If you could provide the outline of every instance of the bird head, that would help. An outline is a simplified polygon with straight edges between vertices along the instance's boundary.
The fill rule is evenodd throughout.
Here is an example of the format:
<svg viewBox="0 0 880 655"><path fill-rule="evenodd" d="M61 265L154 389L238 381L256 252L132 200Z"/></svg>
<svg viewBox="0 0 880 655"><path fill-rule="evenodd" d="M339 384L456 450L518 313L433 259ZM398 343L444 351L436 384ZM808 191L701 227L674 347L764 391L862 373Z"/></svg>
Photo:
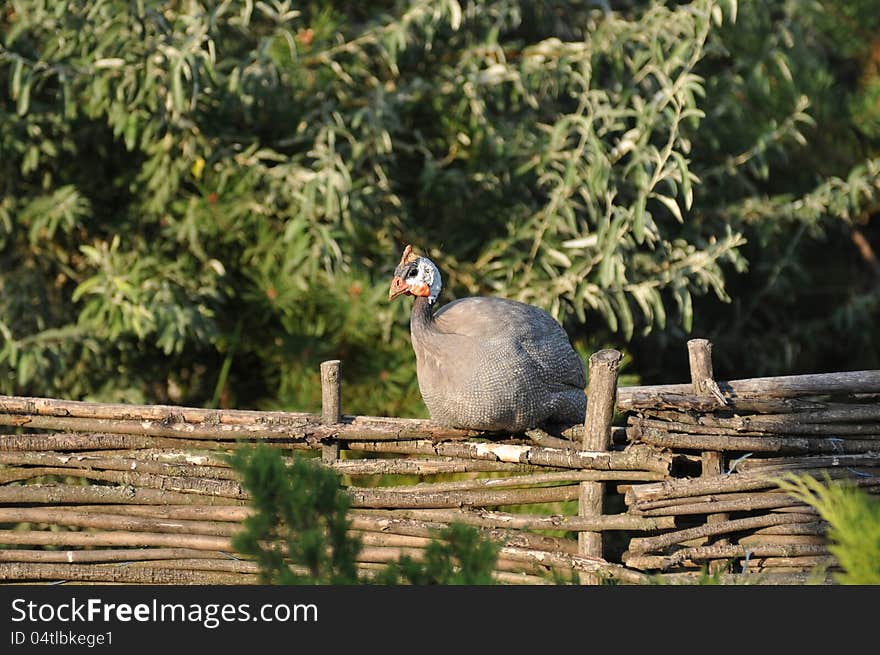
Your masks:
<svg viewBox="0 0 880 655"><path fill-rule="evenodd" d="M434 303L440 292L442 285L440 272L434 263L428 258L415 255L411 246L407 245L404 250L403 255L394 273L389 290L389 300L404 294L408 295L426 297L430 303Z"/></svg>

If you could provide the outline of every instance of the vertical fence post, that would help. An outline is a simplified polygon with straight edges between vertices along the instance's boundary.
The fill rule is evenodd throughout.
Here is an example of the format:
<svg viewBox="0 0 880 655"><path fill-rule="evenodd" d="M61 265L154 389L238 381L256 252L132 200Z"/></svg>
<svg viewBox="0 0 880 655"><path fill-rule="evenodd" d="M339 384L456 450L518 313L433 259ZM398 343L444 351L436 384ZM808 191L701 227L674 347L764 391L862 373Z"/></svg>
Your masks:
<svg viewBox="0 0 880 655"><path fill-rule="evenodd" d="M338 424L341 420L341 391L340 360L329 360L321 363L320 369L321 375L322 399L322 424L327 425ZM339 456L339 445L337 441L322 443L322 462L331 463L337 460Z"/></svg>
<svg viewBox="0 0 880 655"><path fill-rule="evenodd" d="M705 339L692 339L687 342L691 379L695 395L713 395L723 399L715 383L711 355L711 342ZM719 475L724 472L724 462L723 453L716 451L704 451L701 455L702 470L701 477L709 477ZM707 515L707 523L711 524L728 520L728 514L720 513ZM718 562L712 561L708 569L713 572L724 566L723 561ZM727 539L721 538L713 543L721 545L729 543Z"/></svg>
<svg viewBox="0 0 880 655"><path fill-rule="evenodd" d="M611 349L604 349L593 354L589 360L589 382L587 394L588 398L583 437L581 445L584 450L595 451L608 451L610 443L611 425L615 408L619 365L622 357L619 351ZM605 486L604 482L580 482L578 516L593 517L602 515ZM578 554L593 557L603 557L602 532L578 532ZM602 580L595 574L584 573L580 575L581 584L599 584Z"/></svg>

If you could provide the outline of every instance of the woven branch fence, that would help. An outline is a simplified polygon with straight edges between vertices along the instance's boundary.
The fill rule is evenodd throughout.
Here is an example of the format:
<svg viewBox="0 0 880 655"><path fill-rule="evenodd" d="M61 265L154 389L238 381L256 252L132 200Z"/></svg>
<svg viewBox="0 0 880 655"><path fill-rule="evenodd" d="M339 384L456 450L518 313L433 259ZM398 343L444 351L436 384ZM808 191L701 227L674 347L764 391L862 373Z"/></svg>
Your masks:
<svg viewBox="0 0 880 655"><path fill-rule="evenodd" d="M340 474L352 499L351 529L363 542L357 565L366 578L404 554L419 558L441 529L457 522L474 526L501 545L495 576L503 584L548 584L551 572L585 583L691 583L710 570L720 581L768 584L830 583L837 564L829 552L826 526L814 511L781 491L773 479L788 470L850 480L872 494L880 490L880 370L716 382L713 378L710 342L698 339L688 343L692 381L688 384L617 388L620 352L605 349L590 357L586 422L556 434L494 435L444 428L426 420L342 415L340 361L322 363L322 414L86 403L53 399L0 396L0 457L0 582L64 582L147 584L250 584L259 581L256 564L234 551L231 539L249 514L248 495L223 455L244 444L265 443L293 455L300 451L320 454L319 462ZM376 487L376 476L405 476L406 482Z"/></svg>

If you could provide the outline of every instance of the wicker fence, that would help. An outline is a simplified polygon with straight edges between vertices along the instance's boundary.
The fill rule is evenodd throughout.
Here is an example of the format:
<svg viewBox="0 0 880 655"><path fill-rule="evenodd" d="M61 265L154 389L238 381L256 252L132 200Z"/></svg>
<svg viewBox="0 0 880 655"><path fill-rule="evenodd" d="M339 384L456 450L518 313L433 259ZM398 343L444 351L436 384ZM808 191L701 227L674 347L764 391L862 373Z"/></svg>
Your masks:
<svg viewBox="0 0 880 655"><path fill-rule="evenodd" d="M586 421L556 436L534 430L527 437L489 438L479 433L443 428L424 420L341 415L340 362L322 364L322 414L99 404L37 398L0 397L0 422L11 434L0 435L0 581L176 584L255 584L256 565L235 553L230 541L249 511L247 494L221 454L244 444L261 442L289 451L319 451L322 463L342 475L352 499L352 529L364 542L358 565L366 576L406 553L418 558L439 529L454 522L471 524L502 544L496 574L500 583L547 583L551 571L592 583L693 582L708 568L726 582L789 583L830 580L837 564L829 554L825 526L814 511L780 491L773 479L785 470L850 479L871 493L880 491L880 370L717 382L713 379L709 342L694 340L688 343L692 377L690 384L616 388L620 354L609 349L591 356ZM376 487L376 476L405 476L406 483Z"/></svg>

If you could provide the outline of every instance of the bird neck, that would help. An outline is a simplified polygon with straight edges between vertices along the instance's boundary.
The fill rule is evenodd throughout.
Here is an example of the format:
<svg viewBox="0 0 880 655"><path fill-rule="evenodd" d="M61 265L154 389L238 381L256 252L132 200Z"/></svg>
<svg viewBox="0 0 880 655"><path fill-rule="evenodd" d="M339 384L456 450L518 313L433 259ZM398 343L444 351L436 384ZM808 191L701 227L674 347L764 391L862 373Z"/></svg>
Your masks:
<svg viewBox="0 0 880 655"><path fill-rule="evenodd" d="M435 327L433 315L433 304L426 297L416 296L413 303L410 324L412 334L420 334L434 331Z"/></svg>

